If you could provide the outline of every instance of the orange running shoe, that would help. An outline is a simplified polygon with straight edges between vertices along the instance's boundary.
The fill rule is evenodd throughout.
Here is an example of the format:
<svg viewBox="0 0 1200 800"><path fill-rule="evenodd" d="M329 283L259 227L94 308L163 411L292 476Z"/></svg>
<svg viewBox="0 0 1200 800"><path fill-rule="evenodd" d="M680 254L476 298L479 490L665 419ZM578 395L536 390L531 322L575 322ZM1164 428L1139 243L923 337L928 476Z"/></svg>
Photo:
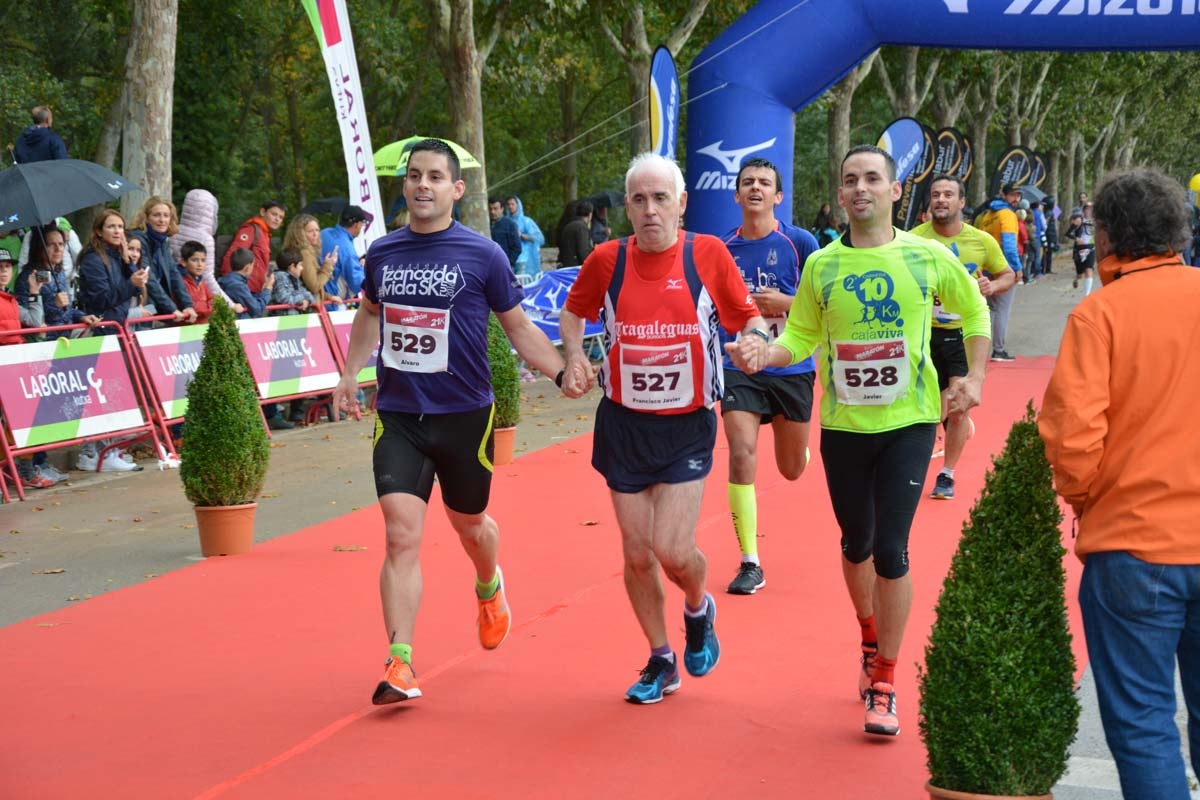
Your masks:
<svg viewBox="0 0 1200 800"><path fill-rule="evenodd" d="M384 705L406 700L414 699L423 696L416 680L412 667L401 659L389 657L386 663L387 668L384 677L377 686L372 698L372 704L377 705Z"/></svg>
<svg viewBox="0 0 1200 800"><path fill-rule="evenodd" d="M865 700L872 683L872 675L878 648L862 645L861 668L858 679L858 691L860 700Z"/></svg>
<svg viewBox="0 0 1200 800"><path fill-rule="evenodd" d="M867 733L879 735L894 736L898 735L900 728L897 715L896 696L893 684L881 682L875 682L869 687L865 701L865 712L864 729Z"/></svg>
<svg viewBox="0 0 1200 800"><path fill-rule="evenodd" d="M505 593L504 577L498 565L496 571L500 579L497 591L490 599L478 599L479 612L477 621L481 645L486 649L496 649L504 642L511 629L511 616Z"/></svg>

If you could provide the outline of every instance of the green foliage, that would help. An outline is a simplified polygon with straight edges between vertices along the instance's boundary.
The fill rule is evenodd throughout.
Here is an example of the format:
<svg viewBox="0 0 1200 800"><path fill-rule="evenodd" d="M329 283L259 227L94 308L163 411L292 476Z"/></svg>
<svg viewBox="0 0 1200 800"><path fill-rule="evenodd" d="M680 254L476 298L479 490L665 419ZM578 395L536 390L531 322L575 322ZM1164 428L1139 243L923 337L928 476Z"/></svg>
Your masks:
<svg viewBox="0 0 1200 800"><path fill-rule="evenodd" d="M1048 793L1065 771L1069 746L1074 738L1080 708L1074 692L1075 664L1065 609L1063 555L1059 527L1062 517L1052 485L1051 474L1030 403L1025 417L1012 426L1005 448L986 477L984 491L971 512L937 605L937 616L919 675L921 731L927 750L930 781L941 789L1002 795L1038 795Z"/></svg>
<svg viewBox="0 0 1200 800"><path fill-rule="evenodd" d="M254 380L236 326L233 312L222 298L216 298L205 336L203 356L187 390L188 403L183 432L180 474L186 496L194 504L200 506L240 505L254 502L262 489L269 460L269 446L260 413Z"/></svg>
<svg viewBox="0 0 1200 800"><path fill-rule="evenodd" d="M521 396L519 372L516 359L511 349L509 340L497 318L491 314L488 323L488 352L493 392L495 396L494 428L515 427L520 420L520 402Z"/></svg>

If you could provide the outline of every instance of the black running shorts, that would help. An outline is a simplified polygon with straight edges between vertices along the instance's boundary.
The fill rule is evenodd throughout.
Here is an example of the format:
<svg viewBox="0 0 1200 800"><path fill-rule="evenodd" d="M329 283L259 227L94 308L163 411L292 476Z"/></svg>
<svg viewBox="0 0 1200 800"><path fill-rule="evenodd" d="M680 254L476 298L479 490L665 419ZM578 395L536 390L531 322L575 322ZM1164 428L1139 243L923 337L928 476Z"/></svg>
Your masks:
<svg viewBox="0 0 1200 800"><path fill-rule="evenodd" d="M969 369L962 330L932 327L930 345L932 361L938 376L939 389L944 392L949 386L949 380L953 377L966 377Z"/></svg>
<svg viewBox="0 0 1200 800"><path fill-rule="evenodd" d="M716 415L710 407L675 415L662 415L630 410L603 396L597 408L593 442L592 466L604 476L610 489L624 493L637 493L653 485L663 483L684 483L705 478L711 469L717 429Z"/></svg>
<svg viewBox="0 0 1200 800"><path fill-rule="evenodd" d="M822 429L820 449L832 506L842 534L841 543L843 555L850 563L858 564L872 557L877 574L886 579L898 579L909 572L908 541L912 522L921 496L936 434L936 424L922 423L882 433L860 433Z"/></svg>
<svg viewBox="0 0 1200 800"><path fill-rule="evenodd" d="M1083 247L1074 247L1072 253L1075 269L1077 275L1083 275L1086 270L1093 269L1095 265L1095 249L1093 245L1088 245Z"/></svg>
<svg viewBox="0 0 1200 800"><path fill-rule="evenodd" d="M724 392L721 402L721 414L733 411L745 411L760 414L760 424L770 424L775 416L781 416L790 421L808 423L811 418L815 372L781 375L769 375L761 373L748 375L738 370L725 369L724 374Z"/></svg>
<svg viewBox="0 0 1200 800"><path fill-rule="evenodd" d="M373 463L377 497L398 492L418 496L428 503L435 476L440 484L444 504L448 509L464 514L479 514L487 508L490 495L493 451L492 405L475 411L447 414L413 414L378 411L373 446Z"/></svg>

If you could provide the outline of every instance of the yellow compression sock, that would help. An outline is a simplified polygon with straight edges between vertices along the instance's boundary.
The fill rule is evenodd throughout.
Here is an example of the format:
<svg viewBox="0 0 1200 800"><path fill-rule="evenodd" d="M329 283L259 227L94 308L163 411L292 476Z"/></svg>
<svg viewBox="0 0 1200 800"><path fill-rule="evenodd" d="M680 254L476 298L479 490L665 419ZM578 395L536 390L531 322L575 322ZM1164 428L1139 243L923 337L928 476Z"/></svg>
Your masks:
<svg viewBox="0 0 1200 800"><path fill-rule="evenodd" d="M748 556L757 556L757 509L755 488L754 484L745 485L731 483L727 484L728 500L734 528L742 554Z"/></svg>

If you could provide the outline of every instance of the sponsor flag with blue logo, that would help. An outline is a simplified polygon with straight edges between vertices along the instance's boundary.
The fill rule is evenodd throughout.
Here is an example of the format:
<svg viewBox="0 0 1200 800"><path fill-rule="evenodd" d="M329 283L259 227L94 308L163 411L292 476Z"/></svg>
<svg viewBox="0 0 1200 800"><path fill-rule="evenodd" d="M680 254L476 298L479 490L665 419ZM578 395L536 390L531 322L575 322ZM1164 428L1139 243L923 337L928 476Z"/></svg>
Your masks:
<svg viewBox="0 0 1200 800"><path fill-rule="evenodd" d="M674 160L676 151L678 116L680 104L680 91L676 67L670 51L664 46L659 46L655 52L651 63L648 100L651 141L651 150L665 157Z"/></svg>

